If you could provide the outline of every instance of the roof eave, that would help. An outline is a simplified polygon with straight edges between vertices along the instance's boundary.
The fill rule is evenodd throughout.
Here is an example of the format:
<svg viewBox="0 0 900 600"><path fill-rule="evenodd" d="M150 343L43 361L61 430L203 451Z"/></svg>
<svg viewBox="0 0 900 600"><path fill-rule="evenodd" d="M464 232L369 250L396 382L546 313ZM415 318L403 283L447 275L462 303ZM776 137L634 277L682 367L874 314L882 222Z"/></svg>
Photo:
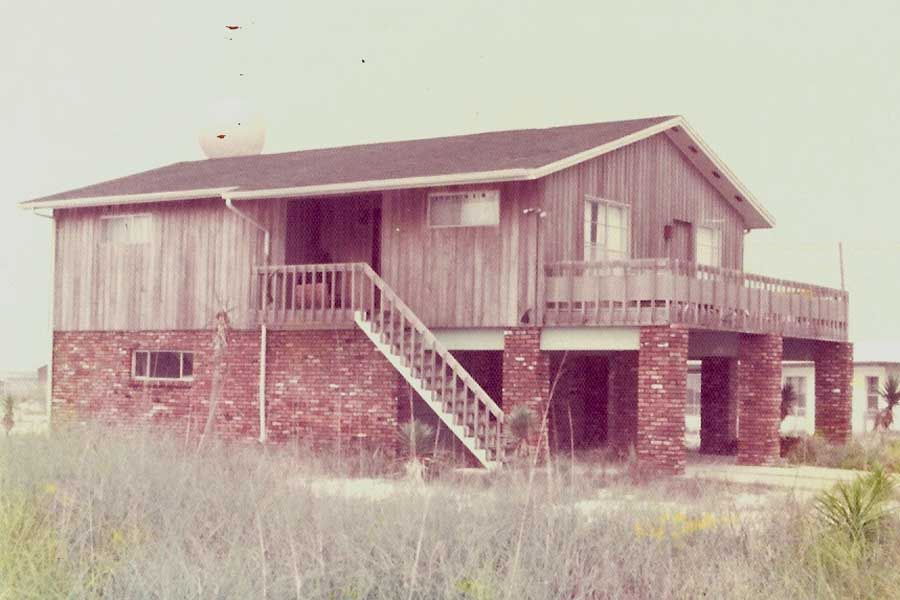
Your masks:
<svg viewBox="0 0 900 600"><path fill-rule="evenodd" d="M74 198L58 198L46 200L39 199L21 202L17 205L23 210L46 209L60 209L150 203L188 200L206 198L217 198L237 187L225 187L185 190L166 192L152 192L148 193Z"/></svg>

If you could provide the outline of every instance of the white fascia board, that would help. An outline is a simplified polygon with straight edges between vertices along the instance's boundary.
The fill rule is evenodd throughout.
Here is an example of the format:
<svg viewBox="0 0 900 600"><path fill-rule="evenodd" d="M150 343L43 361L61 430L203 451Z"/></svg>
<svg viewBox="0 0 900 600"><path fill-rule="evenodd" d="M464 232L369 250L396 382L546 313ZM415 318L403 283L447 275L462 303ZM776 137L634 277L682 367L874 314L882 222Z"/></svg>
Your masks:
<svg viewBox="0 0 900 600"><path fill-rule="evenodd" d="M610 142L576 154L532 170L530 179L537 179L573 166L652 136L667 130L672 127L680 125L682 121L682 117L673 117L673 118Z"/></svg>
<svg viewBox="0 0 900 600"><path fill-rule="evenodd" d="M638 350L640 346L640 329L635 327L545 327L541 329L540 340L540 349L547 351L629 351Z"/></svg>
<svg viewBox="0 0 900 600"><path fill-rule="evenodd" d="M775 219L761 204L728 167L703 140L684 118L679 117L679 125L701 151L707 156L717 169L737 191L748 205L758 216L760 220L759 227L774 227Z"/></svg>
<svg viewBox="0 0 900 600"><path fill-rule="evenodd" d="M287 198L336 195L390 190L487 183L498 183L508 181L519 181L531 179L531 171L523 168L441 175L349 182L345 183L253 190L244 190L223 194L224 197L234 200L241 200L275 198Z"/></svg>
<svg viewBox="0 0 900 600"><path fill-rule="evenodd" d="M147 193L63 199L59 199L31 202L27 201L19 203L19 207L26 210L41 209L57 209L78 208L99 206L122 205L187 200L205 198L220 198L224 193L236 189L235 187L221 187L217 188L196 189L167 192L153 192Z"/></svg>

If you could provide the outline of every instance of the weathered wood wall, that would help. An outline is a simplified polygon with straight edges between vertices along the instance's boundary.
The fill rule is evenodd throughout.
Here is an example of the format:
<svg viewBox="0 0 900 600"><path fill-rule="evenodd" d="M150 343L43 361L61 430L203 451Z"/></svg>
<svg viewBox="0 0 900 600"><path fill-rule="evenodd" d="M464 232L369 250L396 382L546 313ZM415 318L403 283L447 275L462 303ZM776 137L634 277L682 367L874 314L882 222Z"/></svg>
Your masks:
<svg viewBox="0 0 900 600"><path fill-rule="evenodd" d="M230 308L235 327L250 325L249 303L252 265L263 262L263 235L256 227L226 209L221 198L186 202L61 210L54 212L57 223L54 328L58 330L157 330L206 328L223 303ZM101 241L101 215L148 213L152 215L150 242L143 244L109 244ZM272 261L281 262L284 256L285 201L269 200L262 202L237 202L237 207L272 229Z"/></svg>
<svg viewBox="0 0 900 600"><path fill-rule="evenodd" d="M669 256L662 228L676 219L696 224L716 223L723 232L723 267L742 268L743 221L665 135L658 135L536 181L474 186L468 188L500 187L501 217L498 226L432 229L427 226L427 189L385 191L381 198L381 274L427 325L437 327L500 327L518 324L524 311L535 306L538 293L537 216L522 214L525 208L542 206L548 215L541 222L541 251L546 261L582 259L585 193L631 205L633 258ZM57 211L55 329L64 330L196 329L206 327L223 301L233 308L235 327L251 326L249 307L252 265L262 263L262 235L255 227L227 210L221 198L185 202ZM378 203L377 195L290 201L295 207L311 201L321 207L322 244L327 244L333 261L371 260L371 225L359 221L362 207L371 216ZM288 219L288 200L271 199L257 202L243 201L236 205L268 226L272 234L271 264L302 261L308 242L301 209ZM110 245L100 242L101 214L153 213L152 242L144 245Z"/></svg>
<svg viewBox="0 0 900 600"><path fill-rule="evenodd" d="M742 269L743 235L744 222L740 216L664 134L659 134L549 176L542 181L545 210L548 214L546 221L546 261L583 260L584 195L588 194L627 204L631 206L631 258L669 257L669 250L663 236L663 227L677 219L695 225L714 224L722 230L722 267Z"/></svg>
<svg viewBox="0 0 900 600"><path fill-rule="evenodd" d="M382 276L427 325L473 327L512 324L517 323L518 293L521 261L526 260L519 234L519 223L522 207L528 205L532 188L528 183L442 188L448 190L491 188L501 187L500 225L492 226L448 228L429 228L427 221L427 189L419 189L384 192L382 207L382 245L381 266Z"/></svg>

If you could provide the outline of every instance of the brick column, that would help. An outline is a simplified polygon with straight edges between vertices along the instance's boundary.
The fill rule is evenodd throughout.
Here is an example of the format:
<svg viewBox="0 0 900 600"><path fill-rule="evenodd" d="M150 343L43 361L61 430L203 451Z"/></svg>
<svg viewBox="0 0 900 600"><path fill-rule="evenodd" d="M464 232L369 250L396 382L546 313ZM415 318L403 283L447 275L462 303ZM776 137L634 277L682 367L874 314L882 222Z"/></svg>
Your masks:
<svg viewBox="0 0 900 600"><path fill-rule="evenodd" d="M708 357L702 359L701 371L700 436L700 452L708 454L726 454L732 442L731 421L731 380L732 359L720 357Z"/></svg>
<svg viewBox="0 0 900 600"><path fill-rule="evenodd" d="M530 409L534 417L534 424L532 438L529 442L533 447L546 443L546 429L543 441L540 437L541 421L549 398L550 376L550 367L549 354L540 351L540 327L523 327L504 331L504 341L501 407L507 416L518 406L525 406Z"/></svg>
<svg viewBox="0 0 900 600"><path fill-rule="evenodd" d="M685 410L687 382L688 332L686 328L671 326L650 326L641 328L637 380L637 442L636 446L639 465L652 471L675 474L683 473L686 461L685 434Z"/></svg>
<svg viewBox="0 0 900 600"><path fill-rule="evenodd" d="M815 430L831 443L842 444L849 440L852 430L851 420L852 398L851 384L853 369L853 348L851 343L831 342L818 342L814 358L815 364Z"/></svg>
<svg viewBox="0 0 900 600"><path fill-rule="evenodd" d="M780 441L779 432L780 422L782 338L776 335L764 335L742 334L740 338L739 359L737 370L738 382L737 387L739 419L737 462L744 465L763 465L778 461L780 454Z"/></svg>
<svg viewBox="0 0 900 600"><path fill-rule="evenodd" d="M607 445L621 455L627 454L630 448L636 444L637 422L637 384L638 352L615 352L609 360L607 403Z"/></svg>

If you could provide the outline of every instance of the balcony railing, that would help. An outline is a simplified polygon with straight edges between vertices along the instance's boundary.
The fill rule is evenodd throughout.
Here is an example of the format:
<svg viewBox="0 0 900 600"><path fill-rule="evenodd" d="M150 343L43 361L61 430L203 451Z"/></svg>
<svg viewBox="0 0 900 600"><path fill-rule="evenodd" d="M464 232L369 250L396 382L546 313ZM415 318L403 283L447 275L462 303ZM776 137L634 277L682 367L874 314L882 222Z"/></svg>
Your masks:
<svg viewBox="0 0 900 600"><path fill-rule="evenodd" d="M846 341L847 335L848 294L844 291L668 259L637 259L621 261L587 262L570 261L545 264L543 322L552 325L629 325L679 323L692 327L753 333L776 333L784 336Z"/></svg>

